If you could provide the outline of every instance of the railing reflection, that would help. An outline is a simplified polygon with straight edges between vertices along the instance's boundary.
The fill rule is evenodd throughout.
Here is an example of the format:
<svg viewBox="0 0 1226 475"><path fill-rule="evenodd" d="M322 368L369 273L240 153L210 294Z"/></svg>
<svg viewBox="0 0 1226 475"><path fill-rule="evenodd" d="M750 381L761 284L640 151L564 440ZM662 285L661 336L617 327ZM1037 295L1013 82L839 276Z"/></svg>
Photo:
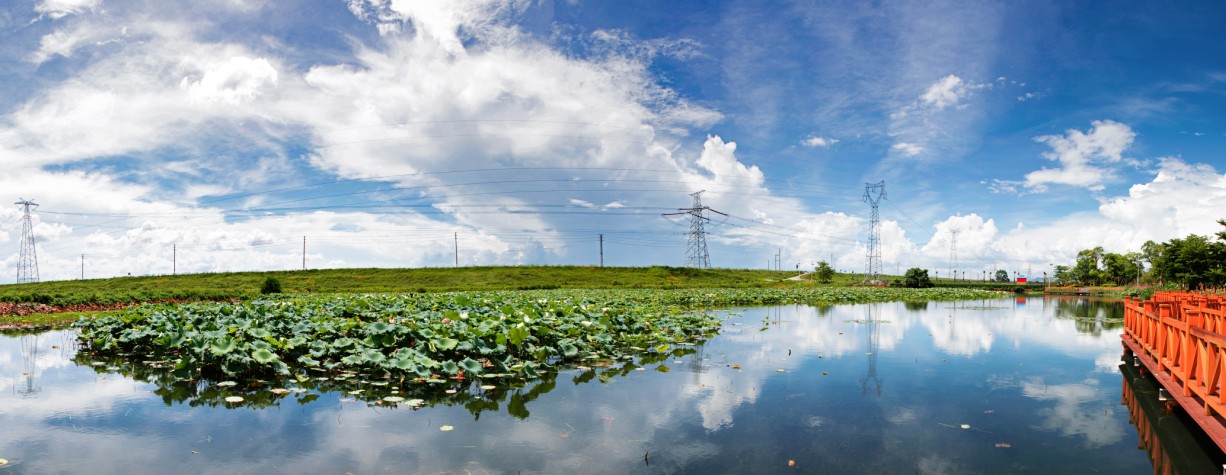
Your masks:
<svg viewBox="0 0 1226 475"><path fill-rule="evenodd" d="M1226 461L1226 457L1193 421L1189 420L1173 401L1160 401L1158 388L1153 379L1141 375L1143 367L1135 365L1133 356L1124 356L1125 363L1120 366L1122 377L1122 404L1128 408L1130 423L1136 428L1138 435L1138 448L1146 452L1154 468L1153 474L1170 475L1181 475L1223 473L1223 465Z"/></svg>

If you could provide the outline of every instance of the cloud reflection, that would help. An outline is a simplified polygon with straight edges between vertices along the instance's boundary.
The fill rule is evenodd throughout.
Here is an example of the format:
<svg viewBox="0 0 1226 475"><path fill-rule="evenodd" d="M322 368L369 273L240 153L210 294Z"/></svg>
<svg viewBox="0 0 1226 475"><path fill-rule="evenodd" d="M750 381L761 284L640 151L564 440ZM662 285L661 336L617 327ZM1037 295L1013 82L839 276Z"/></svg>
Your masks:
<svg viewBox="0 0 1226 475"><path fill-rule="evenodd" d="M718 467L732 471L767 471L792 458L807 470L836 473L870 470L958 473L985 471L1013 453L999 451L979 460L999 435L979 441L978 432L943 428L942 423L998 424L1015 428L1009 437L1014 446L1035 445L1053 436L1081 440L1079 458L1068 461L1070 470L1087 466L1076 460L1136 452L1125 439L1127 414L1114 409L1119 395L1099 384L1107 359L1118 360L1118 340L1108 333L1088 335L1035 300L1018 307L1010 301L929 304L923 312L898 304L749 309L730 321L724 333L693 353L664 361L671 372L654 372L655 365L617 377L582 379L583 370L567 370L558 375L551 390L525 405L526 420L507 413L507 401L478 415L446 401L418 410L371 406L331 392L304 406L290 402L262 409L165 405L148 384L72 365L70 352L44 351L35 358L41 393L25 399L15 392L24 361L17 338L0 337L0 417L0 453L25 472L126 472L132 467L171 467L191 473L279 472L283 473L472 472L616 473L701 471ZM872 367L885 382L880 396L860 390ZM1037 361L1061 362L1058 372L1036 375ZM124 463L99 469L97 461L118 458ZM1003 409L1029 406L1025 415Z"/></svg>

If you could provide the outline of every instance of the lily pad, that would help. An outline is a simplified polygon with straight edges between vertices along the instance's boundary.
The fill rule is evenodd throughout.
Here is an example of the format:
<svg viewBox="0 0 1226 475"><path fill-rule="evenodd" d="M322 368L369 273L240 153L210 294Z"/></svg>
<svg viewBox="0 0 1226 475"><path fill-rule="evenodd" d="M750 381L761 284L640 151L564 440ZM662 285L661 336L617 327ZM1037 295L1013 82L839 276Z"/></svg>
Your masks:
<svg viewBox="0 0 1226 475"><path fill-rule="evenodd" d="M446 432L454 430L454 427L450 425L444 425L440 427L440 431L442 431Z"/></svg>
<svg viewBox="0 0 1226 475"><path fill-rule="evenodd" d="M393 403L405 402L405 398L398 396L388 396L383 398L383 401Z"/></svg>
<svg viewBox="0 0 1226 475"><path fill-rule="evenodd" d="M229 403L240 403L244 401L244 398L240 396L230 396L225 398L225 401Z"/></svg>
<svg viewBox="0 0 1226 475"><path fill-rule="evenodd" d="M233 381L224 381L217 383L216 386L221 387L232 387L237 385L237 383Z"/></svg>
<svg viewBox="0 0 1226 475"><path fill-rule="evenodd" d="M283 388L275 388L270 390L272 393L280 395L287 394L291 392L290 390Z"/></svg>
<svg viewBox="0 0 1226 475"><path fill-rule="evenodd" d="M488 391L496 389L497 387L493 385L483 385L479 387L482 389Z"/></svg>

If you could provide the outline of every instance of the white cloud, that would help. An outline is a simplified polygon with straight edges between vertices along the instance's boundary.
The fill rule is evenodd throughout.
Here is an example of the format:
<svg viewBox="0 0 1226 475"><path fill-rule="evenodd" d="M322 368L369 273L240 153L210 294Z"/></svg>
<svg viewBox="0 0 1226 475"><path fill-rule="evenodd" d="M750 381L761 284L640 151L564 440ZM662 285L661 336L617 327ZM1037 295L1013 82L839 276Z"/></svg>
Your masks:
<svg viewBox="0 0 1226 475"><path fill-rule="evenodd" d="M968 88L961 78L955 75L951 74L940 79L931 85L920 97L922 102L933 107L938 110L951 106L957 105L961 98L967 94Z"/></svg>
<svg viewBox="0 0 1226 475"><path fill-rule="evenodd" d="M837 139L814 135L810 135L803 140L802 144L808 147L821 147L823 148L831 146L839 142Z"/></svg>
<svg viewBox="0 0 1226 475"><path fill-rule="evenodd" d="M59 19L70 15L74 15L97 10L103 1L99 0L42 0L35 5L35 11L52 19Z"/></svg>
<svg viewBox="0 0 1226 475"><path fill-rule="evenodd" d="M1025 174L1025 185L1033 190L1042 191L1049 184L1076 186L1096 190L1102 190L1105 182L1113 177L1111 166L1124 160L1122 153L1132 145L1136 135L1127 125L1109 120L1093 121L1089 132L1072 129L1066 131L1065 135L1048 135L1036 137L1035 141L1049 145L1053 150L1041 154L1044 158L1061 164L1056 168L1045 168Z"/></svg>
<svg viewBox="0 0 1226 475"><path fill-rule="evenodd" d="M231 104L247 101L252 99L268 88L275 86L278 80L277 71L266 58L251 58L244 56L234 56L206 71L199 80L193 80L189 77L184 77L179 86L188 92L193 99L205 101L218 101Z"/></svg>
<svg viewBox="0 0 1226 475"><path fill-rule="evenodd" d="M1161 159L1159 168L1155 176L1149 183L1135 184L1129 189L1128 195L1105 200L1098 208L1103 217L1118 226L1129 226L1134 232L1148 231L1135 237L1161 241L1194 233L1208 235L1222 230L1215 220L1223 219L1223 212L1226 208L1226 176L1207 164L1190 164L1172 156ZM1131 248L1139 250L1139 243L1134 242Z"/></svg>
<svg viewBox="0 0 1226 475"><path fill-rule="evenodd" d="M923 147L917 144L902 142L892 144L891 149L905 156L910 157L918 155L924 151Z"/></svg>

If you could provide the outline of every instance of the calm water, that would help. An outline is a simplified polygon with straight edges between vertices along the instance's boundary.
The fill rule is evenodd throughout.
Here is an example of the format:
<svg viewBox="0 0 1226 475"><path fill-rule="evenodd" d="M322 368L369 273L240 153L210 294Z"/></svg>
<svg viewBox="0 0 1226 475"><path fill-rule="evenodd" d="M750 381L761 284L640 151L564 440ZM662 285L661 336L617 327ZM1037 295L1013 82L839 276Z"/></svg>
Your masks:
<svg viewBox="0 0 1226 475"><path fill-rule="evenodd" d="M1120 373L1122 309L1114 303L1034 298L947 303L755 308L734 311L721 336L664 361L622 368L567 369L542 382L486 392L474 386L418 409L384 407L357 400L342 391L315 388L234 408L218 402L218 388L206 383L184 387L133 380L122 369L74 363L74 339L69 332L0 336L0 457L11 461L1 473L654 473L1154 473L1151 452L1138 449L1138 427L1124 397L1151 394L1153 388L1124 391L1126 380ZM1183 420L1159 414L1168 432ZM1192 443L1175 441L1167 447L1201 450ZM1221 453L1198 454L1216 463Z"/></svg>

